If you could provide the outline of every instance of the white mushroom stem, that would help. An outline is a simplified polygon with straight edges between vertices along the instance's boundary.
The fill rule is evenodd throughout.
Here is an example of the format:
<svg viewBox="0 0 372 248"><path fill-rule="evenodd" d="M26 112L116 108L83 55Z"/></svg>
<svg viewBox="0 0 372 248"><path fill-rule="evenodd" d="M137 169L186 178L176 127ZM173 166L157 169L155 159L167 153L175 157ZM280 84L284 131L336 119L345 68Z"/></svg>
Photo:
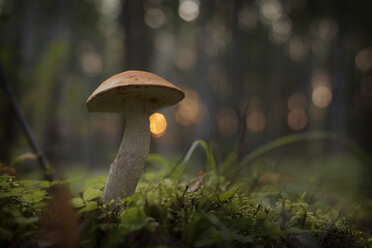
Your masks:
<svg viewBox="0 0 372 248"><path fill-rule="evenodd" d="M132 101L128 107L128 111L126 113L126 122L124 136L120 146L119 150L115 159L111 165L103 196L103 203L123 197L123 193L127 196L134 194L137 185L144 168L145 163L149 150L151 139L149 124L149 118L144 105L142 102Z"/></svg>

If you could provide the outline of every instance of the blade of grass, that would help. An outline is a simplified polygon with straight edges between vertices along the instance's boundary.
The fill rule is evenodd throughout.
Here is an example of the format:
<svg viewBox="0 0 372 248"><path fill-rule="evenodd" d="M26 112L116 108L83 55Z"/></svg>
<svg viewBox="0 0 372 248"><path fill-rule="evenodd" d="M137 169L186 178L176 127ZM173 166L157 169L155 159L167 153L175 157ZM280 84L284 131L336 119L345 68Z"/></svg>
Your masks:
<svg viewBox="0 0 372 248"><path fill-rule="evenodd" d="M219 175L218 171L212 151L212 150L211 146L208 146L206 142L202 140L195 140L185 154L173 167L169 173L165 176L166 178L172 176L174 177L175 181L178 181L182 175L185 169L186 164L188 163L195 150L197 146L201 146L205 152L205 153L207 157L207 162L206 169L207 171L211 171L213 172L215 176L217 181L219 181Z"/></svg>
<svg viewBox="0 0 372 248"><path fill-rule="evenodd" d="M245 156L242 160L238 165L231 179L229 186L231 186L236 179L239 173L243 168L247 166L252 162L263 155L273 150L291 144L311 140L333 140L339 142L349 149L359 157L363 163L371 166L372 164L371 158L351 139L339 134L331 132L321 131L317 131L315 132L305 132L297 134L285 136L277 139L254 150Z"/></svg>
<svg viewBox="0 0 372 248"><path fill-rule="evenodd" d="M219 172L218 167L217 167L213 153L213 148L211 144L208 147L207 145L204 141L202 145L206 152L207 158L207 163L206 168L207 172L210 171L212 171L214 176L215 176L216 181L219 182L220 175Z"/></svg>

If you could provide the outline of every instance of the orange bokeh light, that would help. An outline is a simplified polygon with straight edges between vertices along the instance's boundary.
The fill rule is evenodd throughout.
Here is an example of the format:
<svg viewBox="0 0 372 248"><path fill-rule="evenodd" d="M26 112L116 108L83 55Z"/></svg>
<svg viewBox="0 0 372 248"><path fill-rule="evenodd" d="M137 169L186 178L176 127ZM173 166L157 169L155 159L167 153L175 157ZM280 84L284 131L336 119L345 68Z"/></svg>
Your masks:
<svg viewBox="0 0 372 248"><path fill-rule="evenodd" d="M206 106L202 104L199 100L199 96L198 95L195 91L191 90L185 90L185 97L178 105L177 111L176 111L175 115L176 121L180 124L184 126L190 126L196 123L198 123L204 120L208 114L208 110Z"/></svg>
<svg viewBox="0 0 372 248"><path fill-rule="evenodd" d="M150 129L152 136L157 138L162 136L164 134L167 127L167 123L166 119L163 114L159 113L154 113L149 117L150 125Z"/></svg>
<svg viewBox="0 0 372 248"><path fill-rule="evenodd" d="M314 88L312 95L312 100L315 105L320 108L324 108L328 106L330 103L332 99L332 94L331 90L327 87L321 86Z"/></svg>
<svg viewBox="0 0 372 248"><path fill-rule="evenodd" d="M263 130L266 124L266 119L264 115L259 111L254 111L248 115L246 119L246 124L249 129L254 132L259 132Z"/></svg>
<svg viewBox="0 0 372 248"><path fill-rule="evenodd" d="M366 71L372 68L372 47L367 47L362 50L356 55L355 60L356 66L361 70Z"/></svg>
<svg viewBox="0 0 372 248"><path fill-rule="evenodd" d="M288 126L292 129L296 131L298 131L304 129L308 121L308 120L307 116L305 112L301 110L293 110L295 111L291 111L288 115L287 122L288 120Z"/></svg>
<svg viewBox="0 0 372 248"><path fill-rule="evenodd" d="M233 109L225 108L223 108L219 111L218 116L218 126L219 132L225 136L230 136L234 134L237 130L238 126L238 123L236 114Z"/></svg>

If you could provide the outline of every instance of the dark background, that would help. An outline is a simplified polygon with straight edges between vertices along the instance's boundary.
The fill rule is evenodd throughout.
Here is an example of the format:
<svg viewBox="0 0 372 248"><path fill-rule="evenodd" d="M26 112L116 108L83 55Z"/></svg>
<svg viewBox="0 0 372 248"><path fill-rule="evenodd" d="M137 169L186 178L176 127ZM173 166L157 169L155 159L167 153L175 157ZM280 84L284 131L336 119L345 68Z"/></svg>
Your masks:
<svg viewBox="0 0 372 248"><path fill-rule="evenodd" d="M322 0L258 0L254 1L168 0L87 0L83 1L63 0L0 0L0 60L36 137L51 163L58 170L74 167L107 169L117 150L124 130L124 117L117 114L91 114L86 110L85 101L101 82L115 74L129 69L146 70L158 74L186 91L186 99L179 104L159 111L167 117L167 130L161 137L153 138L151 152L156 152L175 162L194 140L201 139L214 143L217 161L221 161L239 145L242 155L280 136L306 131L330 131L353 138L367 154L372 152L372 1ZM332 168L320 173L328 175L340 170L344 171L337 181L349 180L349 176L370 178L370 174L344 146L337 142L311 141L304 144L293 145L270 154L274 162L282 161L302 172L309 168L309 159L320 166ZM10 163L19 155L30 151L19 125L13 117L5 94L0 90L0 162Z"/></svg>

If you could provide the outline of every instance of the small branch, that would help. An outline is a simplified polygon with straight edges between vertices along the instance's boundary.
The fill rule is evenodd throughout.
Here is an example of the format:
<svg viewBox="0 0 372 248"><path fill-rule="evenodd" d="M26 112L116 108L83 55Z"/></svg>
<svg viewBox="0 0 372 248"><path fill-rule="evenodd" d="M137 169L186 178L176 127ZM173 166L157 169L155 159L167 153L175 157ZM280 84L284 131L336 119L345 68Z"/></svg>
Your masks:
<svg viewBox="0 0 372 248"><path fill-rule="evenodd" d="M54 179L51 168L47 159L41 149L37 143L29 125L26 120L20 108L16 98L10 86L6 75L1 64L0 65L0 81L6 94L8 98L14 115L17 120L20 124L24 132L28 142L32 150L36 155L41 168L45 174L45 178L50 181L53 181Z"/></svg>

